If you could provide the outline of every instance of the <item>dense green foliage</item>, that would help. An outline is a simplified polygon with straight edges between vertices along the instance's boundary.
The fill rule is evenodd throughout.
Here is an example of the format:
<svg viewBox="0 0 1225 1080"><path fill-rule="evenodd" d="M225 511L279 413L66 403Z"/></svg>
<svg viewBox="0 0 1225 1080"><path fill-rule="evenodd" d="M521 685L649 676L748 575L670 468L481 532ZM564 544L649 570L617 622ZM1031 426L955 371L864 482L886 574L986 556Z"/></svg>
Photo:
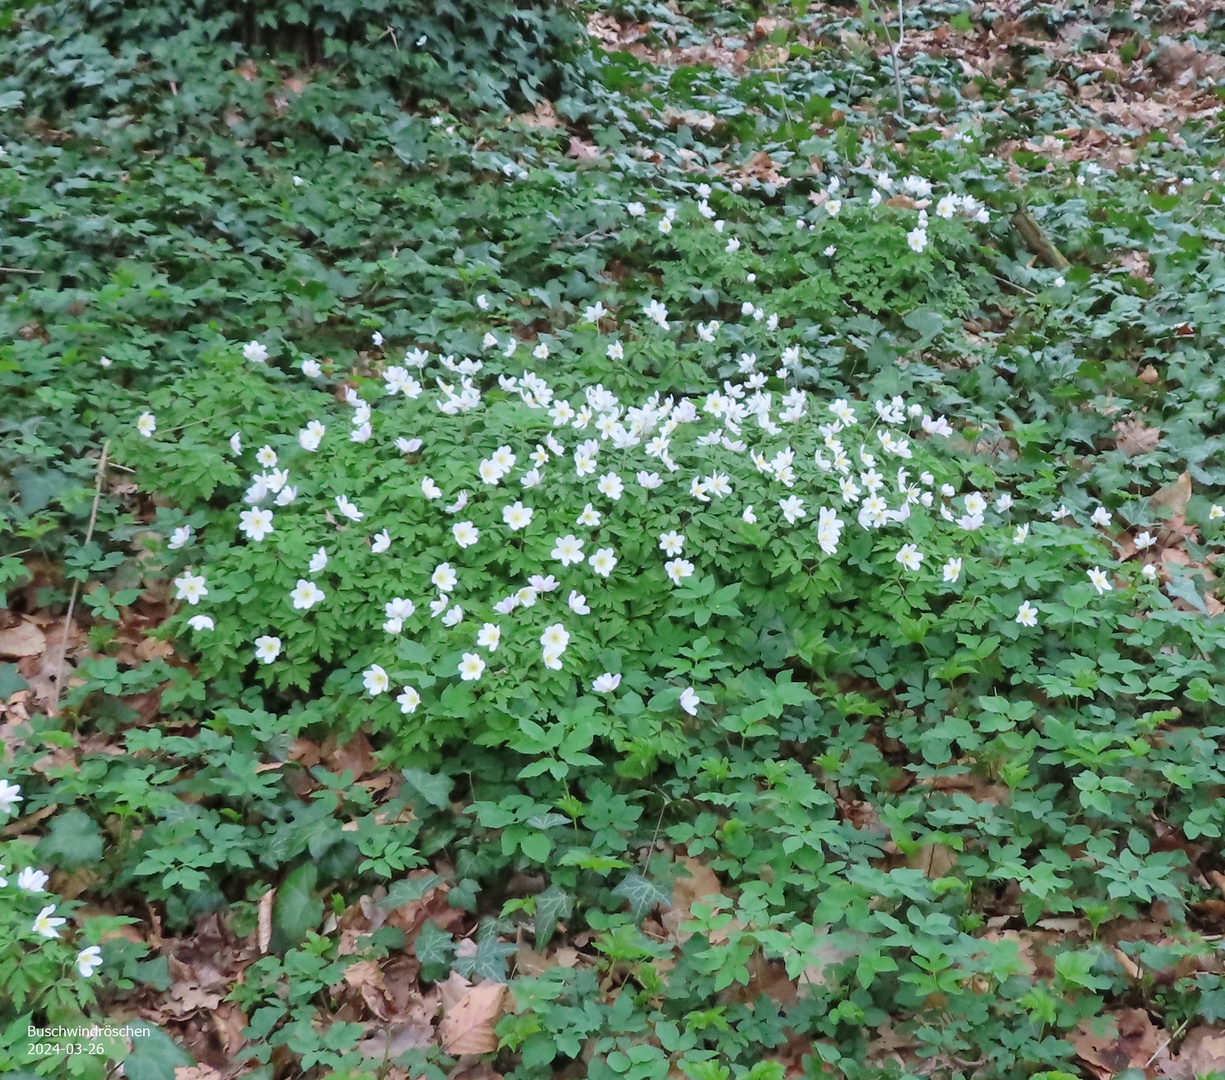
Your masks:
<svg viewBox="0 0 1225 1080"><path fill-rule="evenodd" d="M0 780L21 785L20 825L1 835L0 981L26 980L0 1012L3 1068L102 1076L102 1057L22 1059L27 1023L119 1014L173 982L165 956L114 931L157 911L160 936L189 938L215 914L235 938L269 936L225 995L245 1013L250 1075L391 1075L362 1042L387 1019L342 991L351 965L412 962L424 994L449 976L511 985L489 1060L507 1077L780 1078L800 1065L811 1075L1066 1076L1078 1024L1139 1002L1170 1031L1224 1016L1216 951L1196 913L1221 850L1225 637L1211 566L1225 537L1222 218L1216 138L1190 124L1175 145L1153 134L1118 168L1070 164L1036 143L993 157L1007 141L1090 125L1090 110L1053 87L1050 56L1031 54L1021 82L965 81L957 59L933 53L908 60L908 124L885 140L875 117L894 108L890 54L872 48L873 19L834 5L775 26L733 67L600 51L583 42L575 14L553 6L281 4L262 13L203 1L187 6L54 3L16 14L3 36L0 318L0 576L14 617L75 607L88 639L54 713L31 671L0 663L0 699L30 687L28 715L7 729ZM731 6L687 18L647 3L620 12L673 32L650 47L744 46L754 24ZM81 925L61 942L26 926L44 905L15 883L16 866L53 870L48 897ZM1063 273L1034 264L1009 219L1026 208L1074 264ZM146 1037L127 1073L171 1077L184 1051ZM401 1053L410 1075L447 1076L447 1045L429 1039ZM961 4L927 4L907 27L970 32ZM1035 963L1038 924L1063 917L1073 926ZM859 521L876 469L891 518ZM102 982L73 964L102 940ZM1159 33L1140 11L1122 29L1137 43ZM371 740L385 771L341 749ZM566 534L583 540L582 562L557 555ZM1058 23L1049 4L1034 11L1035 34ZM415 903L430 916L383 923ZM823 537L820 507L842 522Z"/></svg>

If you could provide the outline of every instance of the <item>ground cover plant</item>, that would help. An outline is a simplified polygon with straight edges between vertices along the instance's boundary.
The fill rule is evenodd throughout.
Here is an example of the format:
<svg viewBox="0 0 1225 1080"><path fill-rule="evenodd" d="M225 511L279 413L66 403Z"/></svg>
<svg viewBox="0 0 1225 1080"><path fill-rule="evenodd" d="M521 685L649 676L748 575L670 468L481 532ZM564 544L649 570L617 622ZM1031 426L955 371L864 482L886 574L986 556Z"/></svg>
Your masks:
<svg viewBox="0 0 1225 1080"><path fill-rule="evenodd" d="M0 739L0 1061L7 1075L207 1077L1195 1077L1221 1070L1222 777L1225 645L1215 566L1225 540L1221 358L1220 21L1209 5L511 5L283 5L261 12L203 2L174 9L62 2L7 10L0 54L2 253Z"/></svg>

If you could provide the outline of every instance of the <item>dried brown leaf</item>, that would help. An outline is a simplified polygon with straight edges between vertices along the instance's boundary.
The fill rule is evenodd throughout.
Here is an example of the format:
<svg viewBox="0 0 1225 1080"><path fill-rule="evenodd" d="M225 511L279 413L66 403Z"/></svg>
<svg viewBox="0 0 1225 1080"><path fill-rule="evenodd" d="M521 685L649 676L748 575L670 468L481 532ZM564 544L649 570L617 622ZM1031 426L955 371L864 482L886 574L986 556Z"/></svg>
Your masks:
<svg viewBox="0 0 1225 1080"><path fill-rule="evenodd" d="M364 960L351 965L345 970L344 977L346 984L358 990L367 1006L380 1020L387 1021L391 1018L392 1008L383 972L376 960Z"/></svg>
<svg viewBox="0 0 1225 1080"><path fill-rule="evenodd" d="M596 159L601 156L599 148L595 145L584 141L571 135L567 157L580 160L587 160Z"/></svg>
<svg viewBox="0 0 1225 1080"><path fill-rule="evenodd" d="M259 901L257 935L258 948L261 954L267 954L270 943L272 930L272 914L276 891L275 887L266 891Z"/></svg>
<svg viewBox="0 0 1225 1080"><path fill-rule="evenodd" d="M7 629L0 630L0 658L9 659L17 659L42 654L46 647L46 636L32 621L24 620L15 626Z"/></svg>
<svg viewBox="0 0 1225 1080"><path fill-rule="evenodd" d="M561 122L556 114L553 104L545 98L536 103L533 112L520 114L516 118L526 126L530 128L545 129L555 129L561 126Z"/></svg>
<svg viewBox="0 0 1225 1080"><path fill-rule="evenodd" d="M469 989L459 1001L445 1013L439 1027L439 1037L444 1051L449 1055L490 1053L497 1049L499 1040L493 1028L501 1014L507 989L505 985L496 983L483 983Z"/></svg>
<svg viewBox="0 0 1225 1080"><path fill-rule="evenodd" d="M1129 457L1132 457L1152 452L1161 440L1161 429L1147 426L1142 420L1124 420L1115 424L1113 429L1116 433L1115 447Z"/></svg>
<svg viewBox="0 0 1225 1080"><path fill-rule="evenodd" d="M680 930L680 926L692 917L691 907L694 902L706 896L721 894L722 887L717 877L709 867L688 856L683 856L678 860L687 873L674 878L672 889L672 904L660 914L660 921L665 930L679 942L686 940L690 935Z"/></svg>
<svg viewBox="0 0 1225 1080"><path fill-rule="evenodd" d="M1159 1052L1153 1062L1158 1075L1169 1080L1196 1080L1200 1077L1225 1072L1225 1032L1204 1026L1196 1026L1186 1034L1177 1054L1173 1054L1168 1044Z"/></svg>
<svg viewBox="0 0 1225 1080"><path fill-rule="evenodd" d="M1078 1057L1097 1075L1104 1079L1130 1068L1144 1069L1157 1050L1159 1043L1158 1033L1147 1013L1142 1008L1123 1009L1084 1021L1070 1039Z"/></svg>
<svg viewBox="0 0 1225 1080"><path fill-rule="evenodd" d="M321 748L322 759L331 771L338 773L348 771L352 773L354 780L359 780L374 768L374 759L371 746L363 733L359 732L343 743L339 743L334 736L329 736Z"/></svg>
<svg viewBox="0 0 1225 1080"><path fill-rule="evenodd" d="M951 848L942 844L929 844L923 846L908 860L907 865L920 870L928 877L934 879L946 877L957 864L957 853Z"/></svg>
<svg viewBox="0 0 1225 1080"><path fill-rule="evenodd" d="M1174 481L1161 488L1149 499L1149 507L1152 512L1161 516L1184 515L1192 493L1192 484L1189 472L1184 472ZM1162 515L1162 511L1169 512Z"/></svg>

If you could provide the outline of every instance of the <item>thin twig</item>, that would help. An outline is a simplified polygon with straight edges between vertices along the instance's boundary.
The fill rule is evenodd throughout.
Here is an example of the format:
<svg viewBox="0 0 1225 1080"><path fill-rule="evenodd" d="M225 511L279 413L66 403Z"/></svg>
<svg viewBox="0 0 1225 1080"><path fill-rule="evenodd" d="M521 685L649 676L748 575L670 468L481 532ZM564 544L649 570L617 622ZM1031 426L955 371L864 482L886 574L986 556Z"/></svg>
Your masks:
<svg viewBox="0 0 1225 1080"><path fill-rule="evenodd" d="M66 655L67 644L76 603L80 588L80 580L74 582L65 619L57 668L54 680L51 713L57 712ZM103 445L96 474L95 490L84 544L87 546L91 541L96 522L102 487L109 451L109 439Z"/></svg>
<svg viewBox="0 0 1225 1080"><path fill-rule="evenodd" d="M904 0L898 0L899 8L899 22L898 39L896 43L889 33L882 10L876 0L867 0L877 14L889 45L893 60L894 75L899 117L904 121L905 117L904 102L904 94L900 68L900 48L904 32Z"/></svg>
<svg viewBox="0 0 1225 1080"><path fill-rule="evenodd" d="M1017 291L1031 297L1036 297L1037 294L1021 286L1007 278L988 271L988 274L1002 283L1006 284Z"/></svg>
<svg viewBox="0 0 1225 1080"><path fill-rule="evenodd" d="M30 274L36 275L44 273L44 270L25 268L20 268L5 266L0 266L0 271L9 273Z"/></svg>
<svg viewBox="0 0 1225 1080"><path fill-rule="evenodd" d="M665 797L660 813L650 845L647 849L643 861L643 872L649 869L650 858L654 851L662 823L662 819L669 803Z"/></svg>
<svg viewBox="0 0 1225 1080"><path fill-rule="evenodd" d="M1152 1065L1161 1052L1167 1048L1173 1040L1180 1035L1190 1022L1191 1017L1187 1017L1171 1035L1167 1037L1163 1043L1155 1050L1145 1064L1145 1069Z"/></svg>
<svg viewBox="0 0 1225 1080"><path fill-rule="evenodd" d="M213 419L231 414L243 407L240 403L227 409L213 412L206 416L185 423L175 428L168 429L166 434L176 434L185 430L193 426L209 422Z"/></svg>

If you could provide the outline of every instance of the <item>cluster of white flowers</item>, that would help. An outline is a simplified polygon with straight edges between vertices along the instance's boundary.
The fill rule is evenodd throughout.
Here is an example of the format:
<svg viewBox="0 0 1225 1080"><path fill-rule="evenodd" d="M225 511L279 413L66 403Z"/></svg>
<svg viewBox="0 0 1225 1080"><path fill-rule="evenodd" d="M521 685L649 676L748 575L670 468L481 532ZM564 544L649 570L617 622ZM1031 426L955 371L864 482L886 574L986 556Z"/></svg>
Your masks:
<svg viewBox="0 0 1225 1080"><path fill-rule="evenodd" d="M822 441L806 480L821 487L821 474L832 474L845 506L862 502L857 518L863 528L876 529L908 519L913 505L933 506L934 476L927 472L914 482L903 466L889 483L878 468L883 458L912 459L911 437L903 428L919 419L927 436L946 436L953 430L944 418L933 419L899 397L872 405L879 426L870 442L870 427L850 402L840 399L828 406L829 422L814 416L808 394L795 388L777 398L765 390L755 355L745 353L739 364L744 382L728 381L699 400L654 394L638 405L627 404L601 385L587 386L576 403L533 372L500 377L498 386L549 417L554 427L595 433L569 450L555 434L522 451L503 443L479 461L472 479L484 502L516 472L522 489L535 488L569 453L575 481L593 484L593 496L610 508L623 501L634 482L644 497L664 484L658 472L636 469L633 481L601 463L606 453L642 454L661 463L670 475L686 471L677 457L682 445L703 455L712 447L747 457L768 482L792 489L802 480L795 450L787 444L771 454L750 446L747 428L754 425L767 439L794 429L797 438L814 422ZM262 471L253 475L237 530L254 545L276 534L279 523L272 509L257 504L288 487L288 470L280 469L277 449L265 444L254 455ZM595 580L611 578L621 560L613 545L592 545L584 536L565 531L554 536L549 554L562 571L585 566ZM427 604L430 615L452 629L464 622L465 608L451 599L461 587L460 572L445 560L428 577L437 594ZM305 613L327 603L329 593L315 580L329 565L326 548L318 548L287 598L290 609ZM385 397L444 404L456 396L441 378L434 393L400 367L384 372ZM533 575L526 584L490 605L498 617L529 609L561 586L556 576ZM502 623L483 621L473 651L464 652L456 673L463 681L478 682L488 667L478 648L494 654L504 634ZM674 527L659 535L665 577L677 587L698 572L697 564L684 556L685 535ZM699 505L733 497L737 488L725 468L687 475L689 496ZM547 669L561 670L571 638L564 622L556 621L540 635L540 660ZM833 506L815 508L817 542L825 554L836 555L846 523ZM418 601L401 596L383 602L381 627L388 635L399 636L418 610ZM528 530L537 512L520 498L496 505L495 514L509 534ZM359 525L368 517L355 500L342 492L321 509L328 520ZM176 597L195 607L210 594L204 575L188 569L175 578ZM483 543L487 529L467 519L450 523L449 533L459 552ZM777 500L781 521L795 527L810 516L807 498L792 492ZM379 413L349 389L347 398L366 440L373 438ZM277 634L264 634L254 640L254 657L266 666L281 658L284 642ZM315 419L295 435L298 446L311 454L321 450L328 427ZM375 663L364 672L363 685L372 697L388 691L390 684L386 669ZM607 513L589 501L574 522L581 529L599 528ZM392 523L369 535L371 554L386 553L395 541ZM585 593L570 588L565 608L571 616L591 613ZM666 307L651 300L643 314L661 329L670 327ZM423 475L419 490L428 501L444 500L444 491L430 475ZM404 712L416 711L421 700L419 691L406 685L397 699ZM917 570L925 556L907 544L896 557L909 570ZM413 368L423 372L432 355L417 349L406 357ZM471 503L466 488L442 511L456 514ZM197 632L214 629L212 617L201 614L188 619ZM784 350L783 367L798 363L799 347ZM585 314L594 322L611 314L595 304ZM967 512L981 514L980 495L966 498ZM601 693L615 690L614 673L604 673ZM681 702L686 711L697 709L696 691ZM740 514L747 523L758 520L751 503ZM192 533L175 533L175 546L186 545ZM473 408L485 404L476 389ZM715 323L702 328L713 337ZM241 453L240 436L231 447Z"/></svg>
<svg viewBox="0 0 1225 1080"><path fill-rule="evenodd" d="M45 871L32 867L24 867L10 883L5 865L0 864L0 890L7 889L11 886L30 896L45 894L50 877ZM50 904L42 907L30 925L30 933L49 940L57 939L67 921L65 917L56 915L56 904ZM20 785L7 781L0 780L0 816L7 817L15 812L19 803L23 801ZM89 946L78 953L74 964L83 978L90 978L102 964L101 949L97 946Z"/></svg>
<svg viewBox="0 0 1225 1080"><path fill-rule="evenodd" d="M569 392L529 369L497 374L499 395L539 413L553 430L520 446L501 443L480 459L464 487L448 492L424 469L422 439L383 433L393 414L399 427L406 410L425 428L432 412L453 416L487 408L491 403L474 380L486 361L435 354L417 345L382 370L382 403L366 399L349 385L342 398L352 411L350 442L373 443L379 454L395 449L399 467L422 473L413 479L423 498L450 516L468 512L446 528L457 554L526 533L541 521L530 492L559 480L584 490L589 499L567 532L566 523L551 521L550 569L582 576L566 590L552 574L529 574L508 596L482 598L477 575L439 562L415 597L379 598L382 628L393 639L424 611L452 631L487 605L488 619L478 617L475 643L456 666L458 678L478 682L505 634L514 636L511 625L489 620L512 618L540 603L556 605L559 618L540 637L540 660L544 668L562 670L571 639L565 621L592 611L582 588L598 593L622 557L614 547L582 533L607 525L625 503L640 504L669 480L681 500L686 492L695 510L740 498L739 516L749 526L812 528L822 555L837 558L850 525L881 534L926 511L964 534L990 525L1008 528L1014 545L1026 545L1031 524L990 517L989 496L979 490L960 493L953 484L936 480L940 454L925 454L929 467L913 464L920 443L948 438L954 431L948 420L901 396L860 404L841 398L823 405L797 386L776 394L769 390L757 353L744 351L737 362L738 375L699 396L664 395L658 391L637 402L624 401L600 384ZM249 545L280 535L280 511L321 516L336 529L362 528L372 556L411 545L411 536L392 518L368 523L378 516L361 491L319 493L301 500L276 447L264 444L254 454L259 469L251 475L237 529ZM643 333L684 332L661 299L648 298L636 312L611 310L599 299L583 308L581 323L612 336L604 349L609 360L624 360L627 343ZM882 171L872 176L867 202L874 207L897 189L919 216L906 238L917 253L926 249L933 183L911 174L898 181ZM287 598L286 611L311 612L327 605L334 591L316 580L327 570L329 554L323 546L310 559ZM664 577L675 588L700 572L680 521L658 535ZM990 221L983 205L967 194L944 193L933 207L936 218ZM312 454L326 450L331 429L320 400L320 418L310 419L285 446ZM204 574L188 568L175 579L176 597L194 607L210 594ZM903 574L923 575L928 555L915 543L900 540L891 555ZM841 213L854 197L837 177L817 200L829 218ZM270 666L284 654L284 642L275 632L254 639L254 658ZM699 215L722 234L726 227L708 202L714 192L705 183L694 190ZM776 333L781 321L747 299L740 306L749 328L760 322ZM786 380L802 363L799 344L783 345L775 376ZM389 689L388 672L376 662L365 670L363 684L372 697ZM481 344L512 359L520 342L489 328ZM939 569L942 585L956 585L964 578L962 557L949 558ZM696 322L698 340L716 345L724 329L718 321ZM241 351L249 363L267 364L270 351L252 340ZM405 712L416 711L421 693L406 685L397 700ZM167 547L175 551L194 542L191 528L177 527ZM1037 606L1026 600L1015 616L1023 627L1037 625ZM1099 596L1112 588L1108 574L1098 566L1088 572ZM668 234L678 223L676 206L664 207L659 230ZM619 684L619 676L607 671L591 684L610 694ZM215 629L209 614L191 614L187 624L199 632ZM156 418L145 412L136 427L149 438L156 431ZM1012 496L1002 493L993 501L996 516L1012 511ZM538 338L531 357L543 361L553 358L549 343ZM1112 514L1104 506L1093 511L1091 523L1106 529ZM304 377L323 377L317 361L303 361ZM635 219L647 215L645 204L630 202L625 211ZM233 454L243 453L242 433L229 440ZM696 691L681 702L687 712L697 708ZM476 308L489 311L486 294L476 297ZM1063 506L1050 515L1057 522L1069 516ZM376 348L386 345L381 333L372 335ZM817 444L801 456L794 447ZM741 247L732 236L727 251ZM1210 518L1225 516L1215 505Z"/></svg>

